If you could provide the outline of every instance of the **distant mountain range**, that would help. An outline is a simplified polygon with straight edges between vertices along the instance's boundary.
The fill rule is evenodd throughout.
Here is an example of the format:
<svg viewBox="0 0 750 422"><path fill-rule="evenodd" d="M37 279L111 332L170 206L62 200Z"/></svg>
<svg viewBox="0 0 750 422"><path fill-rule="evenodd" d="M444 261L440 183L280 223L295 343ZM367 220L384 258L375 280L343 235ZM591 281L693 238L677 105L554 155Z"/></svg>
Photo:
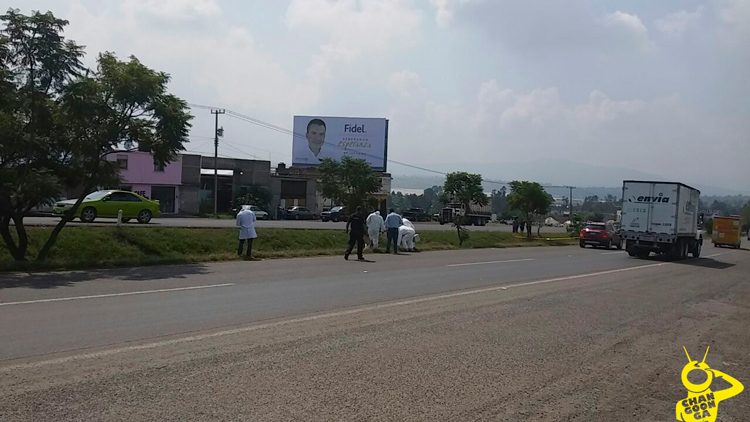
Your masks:
<svg viewBox="0 0 750 422"><path fill-rule="evenodd" d="M429 167L444 171L465 171L482 174L485 181L484 186L487 192L501 187L503 183L514 180L525 180L536 181L546 186L548 192L554 196L568 196L569 190L564 186L574 186L573 198L582 198L593 195L604 197L609 194L620 197L622 181L627 179L642 180L670 180L659 175L625 168L599 166L560 160L558 161L542 161L501 163L493 164L460 163L435 165ZM442 176L430 176L414 175L410 169L396 168L391 170L393 190L404 189L413 190L429 188L436 185L441 187L446 179ZM700 189L703 195L725 196L746 193L724 188L703 185L693 180L676 180Z"/></svg>

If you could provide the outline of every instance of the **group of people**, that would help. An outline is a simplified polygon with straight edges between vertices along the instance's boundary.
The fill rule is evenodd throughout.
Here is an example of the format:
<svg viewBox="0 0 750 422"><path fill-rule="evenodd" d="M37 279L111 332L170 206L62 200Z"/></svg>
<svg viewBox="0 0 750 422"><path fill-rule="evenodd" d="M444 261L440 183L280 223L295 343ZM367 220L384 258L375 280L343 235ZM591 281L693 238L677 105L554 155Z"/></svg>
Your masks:
<svg viewBox="0 0 750 422"><path fill-rule="evenodd" d="M357 207L356 211L349 218L346 225L346 231L349 235L348 246L345 253L345 259L348 259L355 246L358 259L364 260L363 252L365 245L365 237L367 237L368 246L374 250L378 249L381 232L385 232L387 240L386 247L386 253L390 253L392 248L394 254L398 254L399 250L414 251L416 241L419 237L412 223L391 209L384 220L379 211L375 210L365 218L362 207ZM253 240L258 237L255 229L256 217L249 205L244 205L236 217L236 224L239 228L239 241L237 254L242 257L244 250L247 259L252 259L252 250Z"/></svg>
<svg viewBox="0 0 750 422"><path fill-rule="evenodd" d="M366 233L368 246L374 250L379 248L380 233L386 232L386 253L390 253L392 246L394 254L398 254L400 250L414 251L418 236L412 223L391 209L385 219L380 215L380 211L376 210L364 218L362 207L357 207L356 211L347 220L346 230L349 235L349 244L344 256L347 261L356 243L358 260L364 260L363 253Z"/></svg>
<svg viewBox="0 0 750 422"><path fill-rule="evenodd" d="M523 220L521 220L514 218L512 224L512 232L515 233L523 233L525 229L530 234L532 229L531 227L531 223Z"/></svg>

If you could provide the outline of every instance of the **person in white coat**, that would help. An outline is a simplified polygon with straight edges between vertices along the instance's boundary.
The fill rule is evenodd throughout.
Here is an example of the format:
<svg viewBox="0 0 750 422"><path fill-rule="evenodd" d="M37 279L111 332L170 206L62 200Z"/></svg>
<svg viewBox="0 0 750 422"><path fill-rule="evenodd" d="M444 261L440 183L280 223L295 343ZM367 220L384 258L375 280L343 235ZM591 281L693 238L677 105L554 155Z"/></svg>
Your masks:
<svg viewBox="0 0 750 422"><path fill-rule="evenodd" d="M380 233L385 231L384 221L379 211L376 210L367 217L366 222L367 227L368 231L368 235L370 240L370 245L373 249L377 249L379 244L379 239Z"/></svg>
<svg viewBox="0 0 750 422"><path fill-rule="evenodd" d="M402 221L402 225L399 227L397 244L400 250L415 251L415 244L418 239L418 235L413 225L409 220L404 218Z"/></svg>
<svg viewBox="0 0 750 422"><path fill-rule="evenodd" d="M241 211L237 214L236 221L236 226L240 227L239 234L239 238L238 255L241 256L243 251L245 242L247 242L247 251L246 256L248 259L252 258L252 246L254 238L257 238L257 234L255 229L256 217L254 212L250 209L250 205L243 205Z"/></svg>

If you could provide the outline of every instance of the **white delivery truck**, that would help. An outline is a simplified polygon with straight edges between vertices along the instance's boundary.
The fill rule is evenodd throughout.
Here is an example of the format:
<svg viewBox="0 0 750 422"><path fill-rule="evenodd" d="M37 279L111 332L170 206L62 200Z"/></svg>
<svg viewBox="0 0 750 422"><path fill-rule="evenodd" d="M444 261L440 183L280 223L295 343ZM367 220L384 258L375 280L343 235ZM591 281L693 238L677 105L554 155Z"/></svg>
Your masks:
<svg viewBox="0 0 750 422"><path fill-rule="evenodd" d="M666 255L672 259L685 259L689 253L694 257L699 257L702 246L702 227L703 219L698 210L700 191L681 183L626 180L623 183L623 199L621 223L622 238L625 242L625 247L629 255L644 258L652 252Z"/></svg>

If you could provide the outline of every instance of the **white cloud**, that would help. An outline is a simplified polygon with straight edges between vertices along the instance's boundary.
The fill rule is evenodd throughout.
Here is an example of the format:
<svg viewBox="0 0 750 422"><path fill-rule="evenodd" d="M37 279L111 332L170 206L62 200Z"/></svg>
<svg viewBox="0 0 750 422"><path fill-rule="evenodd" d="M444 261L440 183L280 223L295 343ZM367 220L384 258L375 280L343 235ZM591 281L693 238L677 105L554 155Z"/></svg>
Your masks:
<svg viewBox="0 0 750 422"><path fill-rule="evenodd" d="M188 21L217 16L221 14L221 9L216 0L126 0L122 2L122 10L129 15L142 15L151 17L166 21Z"/></svg>
<svg viewBox="0 0 750 422"><path fill-rule="evenodd" d="M516 95L511 106L502 111L499 120L501 127L507 127L519 123L524 123L534 125L541 125L559 116L562 111L558 90L555 88L547 88L545 89L535 89L528 93Z"/></svg>
<svg viewBox="0 0 750 422"><path fill-rule="evenodd" d="M723 37L725 42L732 47L742 46L747 47L750 42L750 1L742 0L724 0L719 3L717 14L720 20L725 24Z"/></svg>
<svg viewBox="0 0 750 422"><path fill-rule="evenodd" d="M740 186L749 176L744 160L750 153L746 76L750 54L750 0L724 0L666 14L649 2L633 4L633 10L601 12L601 5L565 0L534 2L471 0L340 0L290 0L282 5L275 2L232 3L214 0L179 1L133 0L73 0L60 7L55 0L29 0L30 8L49 9L71 22L64 35L87 46L89 64L100 50L115 51L122 58L134 53L145 65L174 75L170 91L192 102L223 106L288 128L293 114L310 113L387 116L390 120L390 158L427 166L445 162L490 163L539 159L578 161L593 154L598 165L627 167L685 181L685 162L702 162L713 171L700 173L707 184ZM291 142L283 135L225 117L219 119L227 130L227 142L241 142L231 137L253 140L246 145L273 150L279 160L287 160ZM196 112L194 135L212 134L213 122L208 113ZM705 153L709 147L733 153L720 159ZM425 16L446 32L436 31L434 25L423 25Z"/></svg>
<svg viewBox="0 0 750 422"><path fill-rule="evenodd" d="M616 12L606 15L601 19L601 23L606 27L618 31L620 31L625 40L631 40L640 50L648 51L654 49L654 44L649 38L648 30L637 15L625 13L617 10Z"/></svg>
<svg viewBox="0 0 750 422"><path fill-rule="evenodd" d="M592 91L589 96L588 102L580 105L574 106L572 110L577 126L584 128L590 128L613 121L624 115L631 115L640 112L645 108L646 104L643 100L625 100L619 101L611 99L605 94L599 91Z"/></svg>
<svg viewBox="0 0 750 422"><path fill-rule="evenodd" d="M318 35L322 34L328 38L327 43L320 48L320 55L314 58L312 66L308 70L308 74L312 79L319 80L330 77L338 63L348 63L367 55L380 54L392 48L397 48L415 37L422 20L421 12L404 2L396 0L345 0L334 2L323 0L292 0L286 12L286 23L288 28L303 35L309 33Z"/></svg>
<svg viewBox="0 0 750 422"><path fill-rule="evenodd" d="M387 89L390 94L396 96L410 96L416 91L418 91L422 89L420 76L416 72L405 70L392 73L389 77L387 83Z"/></svg>
<svg viewBox="0 0 750 422"><path fill-rule="evenodd" d="M531 160L586 162L605 167L629 168L678 180L711 184L695 175L686 173L684 167L673 163L695 163L699 158L704 165L717 169L717 176L723 178L738 177L748 172L737 167L722 165L722 158L703 155L707 145L717 150L727 150L750 155L750 144L743 141L743 131L750 129L747 122L739 118L716 117L690 106L678 94L649 99L631 98L618 99L593 89L583 101L565 101L557 87L543 87L526 90L515 90L504 87L496 80L492 79L479 84L475 95L463 101L437 102L429 98L429 91L420 92L421 97L394 97L389 114L392 123L390 152L399 157L410 157L409 161L417 164L470 162L485 163L521 162ZM497 172L486 177L506 177L499 166ZM595 174L581 177L596 180ZM408 151L424 151L414 156Z"/></svg>
<svg viewBox="0 0 750 422"><path fill-rule="evenodd" d="M271 51L265 51L258 46L252 34L245 27L226 25L212 18L219 10L212 6L215 2L206 0L198 2L172 0L162 3L150 1L144 3L144 10L133 13L136 0L129 0L112 9L106 9L96 14L79 2L73 5L67 18L73 22L67 36L87 45L88 61L92 65L96 53L106 50L114 51L122 58L134 53L146 66L172 73L174 89L190 100L210 93L212 102L241 110L261 108L270 113L289 113L294 106L305 107L319 100L319 85L295 81L275 59ZM206 31L177 30L172 27L155 26L139 18L139 13L153 13L197 19L210 30Z"/></svg>
<svg viewBox="0 0 750 422"><path fill-rule="evenodd" d="M682 10L673 13L658 19L654 21L655 27L661 32L671 37L678 38L690 28L696 26L698 22L701 18L703 13L703 7L699 7L693 12L689 12Z"/></svg>
<svg viewBox="0 0 750 422"><path fill-rule="evenodd" d="M472 1L473 0L430 0L430 4L435 8L435 17L437 25L442 28L449 27L453 22L457 10L462 6Z"/></svg>

